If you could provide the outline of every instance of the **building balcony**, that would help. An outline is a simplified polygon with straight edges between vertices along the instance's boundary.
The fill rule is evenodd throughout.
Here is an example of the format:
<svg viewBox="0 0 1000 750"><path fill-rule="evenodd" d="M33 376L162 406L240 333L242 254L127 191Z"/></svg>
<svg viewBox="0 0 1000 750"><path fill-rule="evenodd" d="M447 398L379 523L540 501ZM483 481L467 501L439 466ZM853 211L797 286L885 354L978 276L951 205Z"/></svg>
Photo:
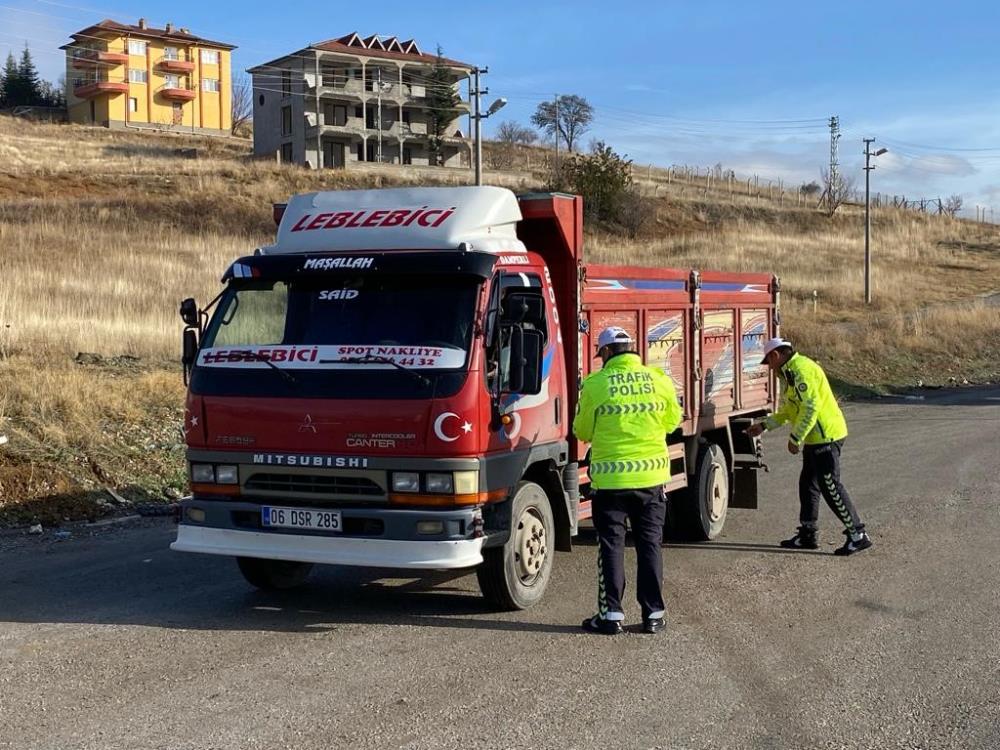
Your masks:
<svg viewBox="0 0 1000 750"><path fill-rule="evenodd" d="M190 101L196 98L197 94L196 90L185 85L168 83L159 87L157 91L162 97L175 101L181 101L183 102Z"/></svg>
<svg viewBox="0 0 1000 750"><path fill-rule="evenodd" d="M418 122L408 123L403 122L400 127L401 134L404 138L408 138L412 137L417 138L426 138L428 133L428 128L427 123Z"/></svg>
<svg viewBox="0 0 1000 750"><path fill-rule="evenodd" d="M156 65L160 70L172 73L190 73L194 71L195 67L195 61L172 57L163 56L157 60Z"/></svg>
<svg viewBox="0 0 1000 750"><path fill-rule="evenodd" d="M321 95L336 95L339 93L353 95L354 98L360 98L364 91L364 87L360 79L347 78L342 76L325 74L321 76L320 88L321 90ZM315 87L309 89L314 92Z"/></svg>
<svg viewBox="0 0 1000 750"><path fill-rule="evenodd" d="M90 69L98 67L111 67L127 63L128 61L128 55L124 53L96 50L81 50L73 57L72 66L77 69Z"/></svg>
<svg viewBox="0 0 1000 750"><path fill-rule="evenodd" d="M128 83L123 81L117 81L86 79L78 79L73 82L73 95L82 99L89 99L104 95L109 95L114 96L119 94L128 92Z"/></svg>

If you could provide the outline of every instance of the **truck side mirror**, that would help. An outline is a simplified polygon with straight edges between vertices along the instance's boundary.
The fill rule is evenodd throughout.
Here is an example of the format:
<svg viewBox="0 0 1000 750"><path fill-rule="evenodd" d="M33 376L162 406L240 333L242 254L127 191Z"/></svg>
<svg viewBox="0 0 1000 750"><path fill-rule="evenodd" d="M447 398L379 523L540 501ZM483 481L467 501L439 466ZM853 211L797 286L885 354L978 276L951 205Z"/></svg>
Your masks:
<svg viewBox="0 0 1000 750"><path fill-rule="evenodd" d="M522 329L519 325L511 328L510 349L510 367L509 388L510 392L528 395L541 393L542 378L543 336L540 331Z"/></svg>
<svg viewBox="0 0 1000 750"><path fill-rule="evenodd" d="M198 349L198 338L197 333L193 328L189 327L183 331L182 346L182 361L185 383L187 386L189 374L196 360Z"/></svg>
<svg viewBox="0 0 1000 750"><path fill-rule="evenodd" d="M187 298L181 302L179 313L184 323L188 326L196 328L200 328L200 313L198 309L196 301L192 298Z"/></svg>
<svg viewBox="0 0 1000 750"><path fill-rule="evenodd" d="M501 316L502 322L509 324L517 324L529 322L537 326L543 326L545 318L544 303L542 296L538 293L527 292L509 292L503 299Z"/></svg>

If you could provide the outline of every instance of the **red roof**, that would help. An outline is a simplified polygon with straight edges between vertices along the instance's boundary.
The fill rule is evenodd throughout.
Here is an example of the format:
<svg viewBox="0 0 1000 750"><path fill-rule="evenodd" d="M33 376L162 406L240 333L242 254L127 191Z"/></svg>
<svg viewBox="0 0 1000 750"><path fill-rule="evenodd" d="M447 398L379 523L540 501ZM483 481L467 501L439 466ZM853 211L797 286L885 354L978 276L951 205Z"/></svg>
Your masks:
<svg viewBox="0 0 1000 750"><path fill-rule="evenodd" d="M413 40L400 41L395 37L381 38L376 35L363 39L356 32L341 37L310 45L313 48L327 51L378 58L408 60L433 65L438 59L436 55L423 53ZM441 58L446 65L470 69L476 67L467 63L447 58Z"/></svg>
<svg viewBox="0 0 1000 750"><path fill-rule="evenodd" d="M70 35L76 42L89 42L90 38L101 33L112 33L154 39L159 39L187 44L196 44L229 50L236 49L234 45L211 40L194 35L177 27L170 30L127 24L122 24L109 19L105 19L82 30ZM72 44L63 45L60 49L67 49Z"/></svg>

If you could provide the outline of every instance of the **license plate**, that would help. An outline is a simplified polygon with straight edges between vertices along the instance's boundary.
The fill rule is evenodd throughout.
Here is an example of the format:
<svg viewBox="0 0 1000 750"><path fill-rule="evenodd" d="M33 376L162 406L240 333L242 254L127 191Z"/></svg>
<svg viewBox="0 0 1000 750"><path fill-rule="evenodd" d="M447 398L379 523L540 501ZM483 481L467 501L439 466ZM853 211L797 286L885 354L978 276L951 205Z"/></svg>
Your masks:
<svg viewBox="0 0 1000 750"><path fill-rule="evenodd" d="M261 510L262 527L271 528L284 528L305 529L332 532L340 532L342 528L340 511L265 506Z"/></svg>

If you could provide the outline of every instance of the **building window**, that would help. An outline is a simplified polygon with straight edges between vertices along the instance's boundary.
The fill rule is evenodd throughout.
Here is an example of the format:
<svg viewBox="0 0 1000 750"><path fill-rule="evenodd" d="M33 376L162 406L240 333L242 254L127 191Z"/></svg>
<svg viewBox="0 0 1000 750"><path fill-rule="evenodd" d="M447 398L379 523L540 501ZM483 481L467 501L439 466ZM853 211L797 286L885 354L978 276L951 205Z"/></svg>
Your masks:
<svg viewBox="0 0 1000 750"><path fill-rule="evenodd" d="M129 82L135 83L146 84L148 81L148 75L146 70L134 69L129 69Z"/></svg>
<svg viewBox="0 0 1000 750"><path fill-rule="evenodd" d="M291 135L292 131L292 110L291 106L282 107L281 118L282 135Z"/></svg>
<svg viewBox="0 0 1000 750"><path fill-rule="evenodd" d="M164 59L169 60L180 60L178 49L175 47L164 47Z"/></svg>
<svg viewBox="0 0 1000 750"><path fill-rule="evenodd" d="M363 113L363 109L360 105L355 107L354 116L357 118L361 118L364 116Z"/></svg>
<svg viewBox="0 0 1000 750"><path fill-rule="evenodd" d="M283 97L291 96L292 86L291 70L283 70L281 78L281 88Z"/></svg>
<svg viewBox="0 0 1000 750"><path fill-rule="evenodd" d="M181 88L179 75L168 74L163 77L165 81L164 86L168 88Z"/></svg>
<svg viewBox="0 0 1000 750"><path fill-rule="evenodd" d="M219 52L216 50L207 50L203 49L201 52L201 60L202 64L206 64L217 65L219 62Z"/></svg>
<svg viewBox="0 0 1000 750"><path fill-rule="evenodd" d="M292 163L293 159L293 143L286 143L281 145L281 163Z"/></svg>
<svg viewBox="0 0 1000 750"><path fill-rule="evenodd" d="M138 108L138 99L134 97L130 97L128 101L128 109L130 113L136 113Z"/></svg>
<svg viewBox="0 0 1000 750"><path fill-rule="evenodd" d="M129 40L128 45L129 55L138 55L145 56L147 49L147 42L142 40Z"/></svg>
<svg viewBox="0 0 1000 750"><path fill-rule="evenodd" d="M202 90L206 92L216 92L216 93L220 91L220 81L217 79L208 78L204 78L202 81Z"/></svg>

